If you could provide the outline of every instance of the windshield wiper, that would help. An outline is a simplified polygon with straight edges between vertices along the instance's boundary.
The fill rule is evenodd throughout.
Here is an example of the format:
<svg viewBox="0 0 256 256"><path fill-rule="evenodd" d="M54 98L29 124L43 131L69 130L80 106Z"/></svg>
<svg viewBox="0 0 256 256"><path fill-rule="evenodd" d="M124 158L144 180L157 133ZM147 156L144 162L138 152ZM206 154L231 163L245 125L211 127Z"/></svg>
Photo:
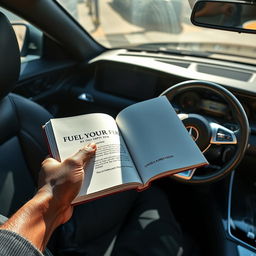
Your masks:
<svg viewBox="0 0 256 256"><path fill-rule="evenodd" d="M203 57L208 57L213 54L209 52L192 51L188 50L186 50L169 48L162 46L158 47L157 48L155 44L153 48L147 46L149 46L147 43L144 47L144 45L141 45L137 47L128 47L128 50L133 51L139 52L156 53L160 53L174 55L184 56Z"/></svg>
<svg viewBox="0 0 256 256"><path fill-rule="evenodd" d="M228 49L229 45L223 44L217 44L218 47L223 47L223 51L220 50L214 51L210 49L206 49L207 47L210 48L216 47L216 44L213 43L183 42L184 43L176 42L170 42L168 43L147 43L134 46L136 47L131 47L130 49L155 53L173 54L183 56L188 56L208 58L217 59L228 60L228 61L232 58L233 63L234 62L240 63L255 64L255 59L254 55L245 55L237 54L236 49L237 48L241 49L241 45L232 45L232 52ZM254 52L255 48L247 46L246 49ZM201 52L200 49L202 46L203 50ZM194 46L196 46L196 50L194 50Z"/></svg>
<svg viewBox="0 0 256 256"><path fill-rule="evenodd" d="M255 58L252 56L244 56L234 53L236 52L213 51L204 49L203 51L195 50L189 50L178 48L181 47L180 43L145 43L147 44L142 44L134 46L127 46L128 51L141 52L152 53L159 54L157 53L182 56L200 57L205 58L209 58L217 60L220 60L231 61L235 63L244 64L255 65ZM190 43L185 43L187 45L191 45L196 44L198 43L192 43L188 42ZM184 42L182 45L184 46Z"/></svg>

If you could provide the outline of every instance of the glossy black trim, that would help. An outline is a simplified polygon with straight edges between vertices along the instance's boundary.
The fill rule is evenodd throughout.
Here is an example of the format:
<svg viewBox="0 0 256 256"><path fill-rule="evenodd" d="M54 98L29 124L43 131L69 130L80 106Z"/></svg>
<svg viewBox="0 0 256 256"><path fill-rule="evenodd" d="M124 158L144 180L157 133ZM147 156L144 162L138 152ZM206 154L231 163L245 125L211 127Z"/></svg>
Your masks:
<svg viewBox="0 0 256 256"><path fill-rule="evenodd" d="M247 248L253 249L254 252L251 252L254 254L256 250L256 248L248 244L234 236L231 231L231 212L232 194L232 190L234 182L235 171L234 170L231 174L229 186L228 203L228 224L227 222L228 228L228 234L233 240L237 242L241 245L243 245Z"/></svg>
<svg viewBox="0 0 256 256"><path fill-rule="evenodd" d="M210 1L202 0L198 0L193 7L190 19L191 23L196 26L208 28L216 29L220 30L237 32L242 33L256 34L256 30L244 29L242 28L222 27L204 23L196 22L193 18L195 14L197 7L197 5L203 2L208 2ZM234 4L241 3L245 5L254 5L255 7L256 3L255 2L241 1L227 1L225 2L236 3ZM224 2L222 1L214 0L214 2Z"/></svg>

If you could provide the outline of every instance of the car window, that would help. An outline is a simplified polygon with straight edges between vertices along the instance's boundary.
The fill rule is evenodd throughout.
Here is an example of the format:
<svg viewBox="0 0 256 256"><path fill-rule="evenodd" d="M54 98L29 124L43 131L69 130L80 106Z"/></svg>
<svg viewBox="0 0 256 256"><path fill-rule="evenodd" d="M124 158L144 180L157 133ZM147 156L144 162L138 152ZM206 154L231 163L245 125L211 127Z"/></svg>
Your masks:
<svg viewBox="0 0 256 256"><path fill-rule="evenodd" d="M0 7L0 11L6 15L13 26L13 28L15 32L19 46L21 54L21 61L24 62L40 58L41 54L42 40L42 32L23 19L16 15Z"/></svg>
<svg viewBox="0 0 256 256"><path fill-rule="evenodd" d="M211 57L215 54L221 54L221 58L229 60L232 54L232 61L236 57L245 57L255 63L256 53L256 35L246 34L195 27L190 21L191 8L188 0L57 0L91 35L94 39L107 48L114 48L118 47L146 49L161 51L171 51L176 50L190 51L195 55L205 53L206 57ZM241 58L237 61L246 61Z"/></svg>

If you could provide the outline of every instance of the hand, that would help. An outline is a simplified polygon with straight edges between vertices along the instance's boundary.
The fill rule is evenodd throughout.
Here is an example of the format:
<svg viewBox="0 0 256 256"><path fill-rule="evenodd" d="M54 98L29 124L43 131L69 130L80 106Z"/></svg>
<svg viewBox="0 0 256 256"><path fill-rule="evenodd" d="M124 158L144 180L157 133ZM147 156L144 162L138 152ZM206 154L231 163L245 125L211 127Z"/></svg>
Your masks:
<svg viewBox="0 0 256 256"><path fill-rule="evenodd" d="M84 178L84 170L90 159L94 154L96 150L96 144L89 144L81 149L78 152L61 163L56 160L52 158L48 158L42 163L42 167L39 176L39 193L44 192L42 193L49 192L52 196L52 204L58 213L59 211L61 217L60 224L62 224L69 220L72 215L73 209L71 203L76 196L79 192Z"/></svg>
<svg viewBox="0 0 256 256"><path fill-rule="evenodd" d="M55 228L69 220L72 215L73 208L72 208L71 203L78 193L82 184L84 176L84 170L90 159L94 154L96 150L96 144L89 144L78 152L61 163L51 158L46 159L42 164L42 167L39 176L39 189L32 199L25 204L9 219L0 227L0 229L8 230L17 233L28 240L41 251L43 252L51 235Z"/></svg>

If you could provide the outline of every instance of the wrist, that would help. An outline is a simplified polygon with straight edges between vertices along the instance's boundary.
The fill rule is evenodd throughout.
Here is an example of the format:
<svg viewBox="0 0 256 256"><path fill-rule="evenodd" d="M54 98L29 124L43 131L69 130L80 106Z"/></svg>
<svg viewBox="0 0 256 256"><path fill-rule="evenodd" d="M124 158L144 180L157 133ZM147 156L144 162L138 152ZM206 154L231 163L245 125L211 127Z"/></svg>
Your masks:
<svg viewBox="0 0 256 256"><path fill-rule="evenodd" d="M45 218L50 221L54 228L64 223L64 217L65 213L70 206L61 204L59 200L55 200L57 199L53 196L53 188L49 185L44 185L43 187L39 189L34 197L30 200L32 204L33 205L37 205L38 210L42 216L44 218Z"/></svg>
<svg viewBox="0 0 256 256"><path fill-rule="evenodd" d="M34 197L30 200L23 206L9 219L3 224L0 228L14 232L20 235L25 238L38 248L39 250L43 251L52 233L59 225L63 223L63 209L59 208L55 205L53 196L50 190L46 187L40 188Z"/></svg>

